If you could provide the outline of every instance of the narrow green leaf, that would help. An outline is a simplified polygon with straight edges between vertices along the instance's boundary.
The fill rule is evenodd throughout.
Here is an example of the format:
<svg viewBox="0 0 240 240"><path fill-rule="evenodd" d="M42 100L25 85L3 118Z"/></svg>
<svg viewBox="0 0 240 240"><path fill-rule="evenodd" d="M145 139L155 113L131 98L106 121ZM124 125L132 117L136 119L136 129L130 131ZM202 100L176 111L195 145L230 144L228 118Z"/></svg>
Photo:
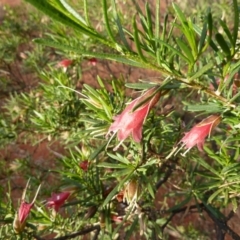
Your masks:
<svg viewBox="0 0 240 240"><path fill-rule="evenodd" d="M159 43L158 43L160 28L160 21L159 19L160 15L159 17L160 13L160 0L156 0L156 4L155 8L156 6L155 19L155 47L157 48Z"/></svg>
<svg viewBox="0 0 240 240"><path fill-rule="evenodd" d="M115 155L108 153L109 156L114 159L121 162L126 165L130 165L131 164L128 159L125 158L120 155L121 154L116 153L116 155Z"/></svg>
<svg viewBox="0 0 240 240"><path fill-rule="evenodd" d="M161 40L164 41L165 41L166 37L167 26L168 20L168 15L167 13L164 17L163 30L162 29Z"/></svg>
<svg viewBox="0 0 240 240"><path fill-rule="evenodd" d="M187 25L187 20L185 16L181 10L178 6L177 4L173 3L172 4L173 8L183 27L185 27L186 23Z"/></svg>
<svg viewBox="0 0 240 240"><path fill-rule="evenodd" d="M204 74L206 72L211 69L214 65L212 62L210 62L208 63L199 70L198 72L194 73L195 74L191 76L188 80L191 81L198 78Z"/></svg>
<svg viewBox="0 0 240 240"><path fill-rule="evenodd" d="M195 112L203 112L218 113L223 111L223 108L219 105L215 103L207 103L209 104L194 105L186 104L183 109L186 111Z"/></svg>
<svg viewBox="0 0 240 240"><path fill-rule="evenodd" d="M153 29L152 22L152 15L148 2L146 2L145 7L146 14L148 27L148 33L150 38L153 38L153 31L152 27Z"/></svg>
<svg viewBox="0 0 240 240"><path fill-rule="evenodd" d="M226 55L226 56L230 56L231 54L229 47L222 35L223 34L217 33L215 36L216 39L221 48Z"/></svg>
<svg viewBox="0 0 240 240"><path fill-rule="evenodd" d="M192 54L191 49L179 38L177 38L176 41L178 45L188 59L189 60L188 62L194 63L194 58Z"/></svg>
<svg viewBox="0 0 240 240"><path fill-rule="evenodd" d="M239 17L240 19L239 13L239 9L238 2L237 0L233 0L233 4L234 16L234 23L233 34L233 38L234 48L236 47L236 43L238 38L239 26Z"/></svg>
<svg viewBox="0 0 240 240"><path fill-rule="evenodd" d="M133 24L132 22L133 26L134 36L134 40L137 50L138 54L143 61L146 62L147 62L147 61L142 52L141 45L139 38L137 25L136 22L136 14L133 18Z"/></svg>
<svg viewBox="0 0 240 240"><path fill-rule="evenodd" d="M147 182L147 187L148 191L153 199L155 198L155 193L153 188L153 184L148 181Z"/></svg>
<svg viewBox="0 0 240 240"><path fill-rule="evenodd" d="M35 110L32 111L38 116L39 120L40 118L43 122L45 119L44 115L43 115Z"/></svg>
<svg viewBox="0 0 240 240"><path fill-rule="evenodd" d="M139 14L140 20L143 30L142 32L139 30L140 35L144 36L148 36L146 37L149 38L148 31L148 24L145 16L141 14Z"/></svg>
<svg viewBox="0 0 240 240"><path fill-rule="evenodd" d="M114 41L115 43L115 39L111 29L108 17L107 1L105 0L103 0L103 10L104 20L106 27L106 28L108 35L113 43Z"/></svg>
<svg viewBox="0 0 240 240"><path fill-rule="evenodd" d="M170 30L169 30L166 42L168 43L171 38L172 38L173 32L175 25L176 20L177 22L177 18L176 16L172 23Z"/></svg>
<svg viewBox="0 0 240 240"><path fill-rule="evenodd" d="M213 25L212 14L210 11L207 18L208 24L208 35L207 40L209 44L215 52L218 52L218 48L214 42L213 43L212 39Z"/></svg>
<svg viewBox="0 0 240 240"><path fill-rule="evenodd" d="M166 211L171 212L178 209L182 208L184 206L192 199L191 194L189 195L187 195L185 199L179 203L175 203L175 205L168 210Z"/></svg>
<svg viewBox="0 0 240 240"><path fill-rule="evenodd" d="M208 38L211 39L212 38L213 24L212 18L212 14L209 9L209 12L207 16L208 30Z"/></svg>
<svg viewBox="0 0 240 240"><path fill-rule="evenodd" d="M189 63L191 63L190 60L179 51L178 50L167 43L159 39L158 38L158 42L161 42L159 43L165 46L172 52L176 54L184 60Z"/></svg>
<svg viewBox="0 0 240 240"><path fill-rule="evenodd" d="M188 26L186 31L188 32L185 32L189 34L185 34L185 35L188 40L190 47L191 45L192 53L195 59L197 58L198 54L198 52L196 42L196 38L194 29L193 24L193 23L189 18L188 22Z"/></svg>
<svg viewBox="0 0 240 240"><path fill-rule="evenodd" d="M232 97L229 101L229 103L232 103L233 102L240 97L240 91Z"/></svg>
<svg viewBox="0 0 240 240"><path fill-rule="evenodd" d="M103 144L92 153L91 154L89 157L89 159L90 161L95 159L104 149L106 147L107 143L105 143Z"/></svg>
<svg viewBox="0 0 240 240"><path fill-rule="evenodd" d="M48 1L44 0L25 0L30 3L38 9L50 17L70 27L74 28L74 29L83 33L94 38L98 38L99 40L100 36L94 30L85 26L80 22L79 21L77 22L75 21L67 15L56 8L56 6L51 5Z"/></svg>
<svg viewBox="0 0 240 240"><path fill-rule="evenodd" d="M88 9L88 5L87 0L84 0L84 12L86 24L90 27L91 27L90 21L89 18Z"/></svg>
<svg viewBox="0 0 240 240"><path fill-rule="evenodd" d="M236 213L236 212L238 208L238 203L237 198L232 198L231 201L233 208L234 213Z"/></svg>
<svg viewBox="0 0 240 240"><path fill-rule="evenodd" d="M221 173L226 175L230 173L231 172L235 172L237 175L240 169L240 163L234 163L229 166L224 167L221 172Z"/></svg>
<svg viewBox="0 0 240 240"><path fill-rule="evenodd" d="M229 29L226 24L226 22L221 19L220 18L220 22L219 20L221 27L222 25L222 29L223 29L231 44L232 45L234 45L232 35Z"/></svg>
<svg viewBox="0 0 240 240"><path fill-rule="evenodd" d="M127 83L124 85L128 88L136 89L141 90L143 90L151 88L156 86L159 84L145 83Z"/></svg>
<svg viewBox="0 0 240 240"><path fill-rule="evenodd" d="M85 25L86 25L86 21L82 18L83 17L78 14L80 13L78 13L64 0L59 0L67 11L68 12L73 16L80 22L81 22Z"/></svg>
<svg viewBox="0 0 240 240"><path fill-rule="evenodd" d="M117 25L118 29L118 31L120 38L124 45L129 51L131 48L128 43L125 36L123 27L122 26L121 21L117 12L115 0L112 0L113 16L114 14L115 21Z"/></svg>
<svg viewBox="0 0 240 240"><path fill-rule="evenodd" d="M115 171L112 173L112 176L118 179L122 179L123 177L132 173L133 172L133 168L130 166L126 167L121 170Z"/></svg>
<svg viewBox="0 0 240 240"><path fill-rule="evenodd" d="M161 36L161 40L165 42L168 42L168 39L166 39L167 23L168 21L168 14L166 14L164 18L163 28ZM156 50L160 52L158 53L157 51L157 61L160 56L164 56L165 55L165 51L166 47L163 45L161 45L160 50L158 49ZM156 43L156 40L155 41Z"/></svg>
<svg viewBox="0 0 240 240"><path fill-rule="evenodd" d="M205 43L206 38L208 29L207 28L207 22L205 21L202 29L199 42L198 46L198 50L199 54L201 54L203 49L203 47Z"/></svg>
<svg viewBox="0 0 240 240"><path fill-rule="evenodd" d="M204 167L205 169L210 171L221 179L222 179L221 173L220 173L217 171L207 163L204 159L200 158L197 159L193 158L192 159Z"/></svg>
<svg viewBox="0 0 240 240"><path fill-rule="evenodd" d="M223 189L219 189L215 191L208 199L208 203L210 203L211 204L214 199L219 195L223 193Z"/></svg>
<svg viewBox="0 0 240 240"><path fill-rule="evenodd" d="M181 27L180 28L185 36L191 48L194 58L197 57L197 50L195 38L194 33L194 29L193 24L190 19L189 21L188 21L183 13L179 7L174 3L172 4L173 8L177 16L181 23Z"/></svg>
<svg viewBox="0 0 240 240"><path fill-rule="evenodd" d="M208 179L209 178L215 180L219 180L219 177L214 176L216 175L211 175L213 174L208 172L202 171L198 171L196 172L198 176L199 175L203 177L205 178L203 179Z"/></svg>
<svg viewBox="0 0 240 240"><path fill-rule="evenodd" d="M89 97L91 96L92 99L94 97L95 100L98 100L100 98L100 94L93 88L87 84L85 84L83 85L86 90L87 88L88 93ZM91 92L91 95L89 95L90 94Z"/></svg>
<svg viewBox="0 0 240 240"><path fill-rule="evenodd" d="M133 2L137 12L138 13L142 15L143 15L143 13L138 3L138 1L134 0L131 1Z"/></svg>
<svg viewBox="0 0 240 240"><path fill-rule="evenodd" d="M103 163L100 163L96 166L98 167L105 168L109 168L112 169L110 168L119 169L126 169L126 165L120 164L119 163L117 164L105 162L101 162Z"/></svg>

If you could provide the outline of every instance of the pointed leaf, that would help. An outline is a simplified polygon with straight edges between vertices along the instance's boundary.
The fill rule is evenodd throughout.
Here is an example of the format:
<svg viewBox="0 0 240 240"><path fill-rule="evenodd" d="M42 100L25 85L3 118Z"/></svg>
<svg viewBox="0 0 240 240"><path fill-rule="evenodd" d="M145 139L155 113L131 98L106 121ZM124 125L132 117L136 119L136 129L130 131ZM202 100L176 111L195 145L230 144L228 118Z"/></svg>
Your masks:
<svg viewBox="0 0 240 240"><path fill-rule="evenodd" d="M220 25L222 26L222 30L223 29L231 44L234 45L233 42L232 34L231 33L229 29L226 24L226 22L221 19L220 20Z"/></svg>
<svg viewBox="0 0 240 240"><path fill-rule="evenodd" d="M175 54L176 54L180 57L185 61L189 63L191 63L191 61L179 51L175 48L167 43L159 39L156 41L161 42L159 43L165 46L172 52Z"/></svg>
<svg viewBox="0 0 240 240"><path fill-rule="evenodd" d="M136 22L136 14L133 19L133 24L132 22L133 27L134 35L133 33L134 39L134 40L137 50L139 57L145 62L147 61L145 57L142 52L141 45L138 33L138 30Z"/></svg>
<svg viewBox="0 0 240 240"><path fill-rule="evenodd" d="M240 27L239 24L239 17L240 19L239 13L239 9L238 2L237 0L233 0L233 4L234 16L234 21L233 36L234 48L235 48L238 37L239 27Z"/></svg>
<svg viewBox="0 0 240 240"><path fill-rule="evenodd" d="M152 26L153 28L152 23L152 15L149 5L148 1L147 3L146 1L145 8L147 20L148 32L150 38L153 38L153 31Z"/></svg>
<svg viewBox="0 0 240 240"><path fill-rule="evenodd" d="M206 72L211 69L214 65L212 62L207 63L205 66L204 66L197 72L187 80L191 81L198 78L204 74Z"/></svg>
<svg viewBox="0 0 240 240"><path fill-rule="evenodd" d="M108 14L107 1L105 0L103 0L103 9L104 19L106 27L106 28L108 35L113 43L114 41L115 43L115 39L110 26L111 25L108 18Z"/></svg>
<svg viewBox="0 0 240 240"><path fill-rule="evenodd" d="M222 35L223 34L217 33L215 36L216 39L221 48L226 55L226 56L230 56L231 54L229 47Z"/></svg>
<svg viewBox="0 0 240 240"><path fill-rule="evenodd" d="M219 104L215 103L211 103L198 105L198 104L193 105L183 102L185 104L184 109L185 111L202 112L219 113L220 113L224 110L223 109Z"/></svg>
<svg viewBox="0 0 240 240"><path fill-rule="evenodd" d="M214 199L223 192L223 189L219 189L215 191L208 199L208 203L210 203L211 204Z"/></svg>
<svg viewBox="0 0 240 240"><path fill-rule="evenodd" d="M85 25L86 25L86 21L81 17L83 16L80 16L78 12L77 12L64 0L59 0L67 11L73 16L80 22L81 22Z"/></svg>
<svg viewBox="0 0 240 240"><path fill-rule="evenodd" d="M129 50L131 49L126 39L123 27L122 26L121 21L117 12L115 0L112 0L113 16L114 14L115 21L117 25L118 29L118 32L121 39L125 47Z"/></svg>
<svg viewBox="0 0 240 240"><path fill-rule="evenodd" d="M177 38L176 41L178 45L183 52L186 57L188 58L189 62L193 63L194 62L194 58L192 54L191 49L179 38Z"/></svg>
<svg viewBox="0 0 240 240"><path fill-rule="evenodd" d="M205 21L202 29L199 42L198 47L198 52L201 53L203 49L203 47L205 44L205 42L207 34L208 29L207 28L207 22Z"/></svg>
<svg viewBox="0 0 240 240"><path fill-rule="evenodd" d="M222 179L221 173L220 173L217 171L207 163L204 159L200 158L196 159L194 158L192 159L202 165L205 169L210 171L221 179Z"/></svg>
<svg viewBox="0 0 240 240"><path fill-rule="evenodd" d="M30 3L38 9L43 12L50 17L70 27L74 28L74 29L83 33L87 35L95 38L99 38L99 35L92 29L91 29L87 26L86 26L81 22L74 21L67 13L67 10L66 13L64 13L57 8L57 4L53 5L49 2L45 0L25 0Z"/></svg>

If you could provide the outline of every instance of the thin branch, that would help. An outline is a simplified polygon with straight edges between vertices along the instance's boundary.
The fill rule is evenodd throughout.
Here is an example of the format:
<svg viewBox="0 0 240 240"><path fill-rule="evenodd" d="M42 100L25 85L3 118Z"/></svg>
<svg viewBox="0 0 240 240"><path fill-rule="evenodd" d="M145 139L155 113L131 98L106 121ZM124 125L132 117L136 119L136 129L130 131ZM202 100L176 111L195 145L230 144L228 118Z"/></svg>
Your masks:
<svg viewBox="0 0 240 240"><path fill-rule="evenodd" d="M161 226L163 232L164 229L172 219L175 215L181 212L185 212L188 208L189 211L193 209L201 209L205 206L204 205L203 203L199 204L198 204L184 207L179 209L175 209L171 211L170 210L171 214L170 216L167 220L164 225Z"/></svg>
<svg viewBox="0 0 240 240"><path fill-rule="evenodd" d="M164 177L160 178L156 184L155 183L155 188L158 189L160 188L162 184L166 182L171 175L173 171L174 170L170 167L168 167L167 171L165 173Z"/></svg>
<svg viewBox="0 0 240 240"><path fill-rule="evenodd" d="M240 236L231 229L227 224L228 218L220 219L219 219L211 213L211 211L205 207L203 208L208 215L213 221L216 224L217 228L217 236L219 240L224 239L226 233L230 235L231 236L233 240L240 240Z"/></svg>
<svg viewBox="0 0 240 240"><path fill-rule="evenodd" d="M93 239L97 239L98 236L101 229L99 224L97 225L95 225L88 228L83 229L77 232L67 235L61 237L53 238L53 240L65 240L74 238L81 235L84 235L96 230L96 233ZM37 240L45 240L45 238L42 238L36 235L33 235L33 237Z"/></svg>

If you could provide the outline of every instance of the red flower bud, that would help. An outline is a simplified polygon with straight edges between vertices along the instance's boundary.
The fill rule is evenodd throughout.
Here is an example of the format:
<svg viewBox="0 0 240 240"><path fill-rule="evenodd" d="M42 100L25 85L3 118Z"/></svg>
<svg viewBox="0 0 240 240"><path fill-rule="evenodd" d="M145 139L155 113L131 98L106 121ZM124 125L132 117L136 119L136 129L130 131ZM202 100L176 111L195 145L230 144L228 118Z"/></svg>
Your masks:
<svg viewBox="0 0 240 240"><path fill-rule="evenodd" d="M27 217L28 217L36 199L41 186L41 184L38 188L34 198L32 202L31 203L27 203L25 200L26 192L29 184L29 180L23 192L20 206L18 212L15 217L13 224L13 227L16 233L21 233L23 230L26 224Z"/></svg>
<svg viewBox="0 0 240 240"><path fill-rule="evenodd" d="M92 66L96 66L97 62L97 59L95 58L91 58L88 60L89 64L91 64Z"/></svg>
<svg viewBox="0 0 240 240"><path fill-rule="evenodd" d="M63 205L70 195L70 192L63 192L61 193L52 193L52 194L51 198L48 199L46 205L48 206L46 207L53 208L57 213L62 205Z"/></svg>
<svg viewBox="0 0 240 240"><path fill-rule="evenodd" d="M79 165L81 169L85 172L87 172L89 166L89 162L90 161L86 160L81 162L80 163Z"/></svg>

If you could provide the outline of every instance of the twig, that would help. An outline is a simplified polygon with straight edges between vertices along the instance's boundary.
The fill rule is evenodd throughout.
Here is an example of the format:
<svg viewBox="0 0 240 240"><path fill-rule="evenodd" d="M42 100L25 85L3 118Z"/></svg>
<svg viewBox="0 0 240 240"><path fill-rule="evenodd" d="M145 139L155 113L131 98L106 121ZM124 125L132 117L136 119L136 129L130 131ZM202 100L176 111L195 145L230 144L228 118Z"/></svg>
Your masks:
<svg viewBox="0 0 240 240"><path fill-rule="evenodd" d="M168 169L165 173L164 177L160 179L159 180L155 185L155 188L158 189L160 188L162 184L166 182L171 175L173 170L171 167L167 166L168 168Z"/></svg>
<svg viewBox="0 0 240 240"><path fill-rule="evenodd" d="M84 235L91 232L96 230L96 232L94 238L93 238L94 240L97 239L98 236L101 229L99 224L97 225L95 225L88 228L86 228L74 233L60 237L54 238L51 240L62 240L71 239L81 235ZM33 235L33 237L37 240L45 240L45 238L42 238L36 235Z"/></svg>
<svg viewBox="0 0 240 240"><path fill-rule="evenodd" d="M167 220L163 226L162 224L162 232L167 225L172 219L175 215L181 212L185 212L188 208L189 212L190 210L198 208L198 209L202 209L204 206L204 204L202 203L194 205L184 207L179 209L175 209L171 211L170 210L171 214L170 216Z"/></svg>
<svg viewBox="0 0 240 240"><path fill-rule="evenodd" d="M215 216L212 213L208 208L204 207L205 212L208 214L208 215L213 221L216 225L217 229L217 239L220 240L224 240L225 235L226 233L230 235L231 236L233 240L240 240L240 236L236 233L227 225L227 220L228 222L229 218L219 219Z"/></svg>

